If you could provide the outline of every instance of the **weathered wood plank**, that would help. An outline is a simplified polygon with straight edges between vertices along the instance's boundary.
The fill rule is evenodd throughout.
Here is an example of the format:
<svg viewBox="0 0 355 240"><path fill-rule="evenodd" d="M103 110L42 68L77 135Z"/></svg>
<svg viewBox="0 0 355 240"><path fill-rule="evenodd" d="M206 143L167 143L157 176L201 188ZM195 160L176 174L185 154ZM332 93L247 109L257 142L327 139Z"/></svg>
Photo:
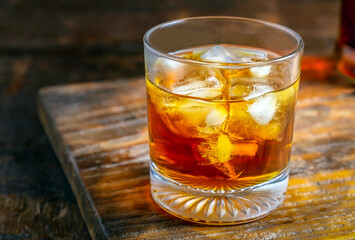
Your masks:
<svg viewBox="0 0 355 240"><path fill-rule="evenodd" d="M331 238L350 239L355 238L355 163L355 97L353 88L340 84L309 81L301 83L296 119L290 183L285 202L277 211L267 218L243 225L215 227L192 224L173 217L163 211L155 204L150 195L149 180L149 156L145 106L145 88L143 79L132 79L126 82L120 81L59 86L42 89L39 97L41 118L77 199L79 206L93 238L102 239L247 239L277 239L281 237L285 239L314 239Z"/></svg>

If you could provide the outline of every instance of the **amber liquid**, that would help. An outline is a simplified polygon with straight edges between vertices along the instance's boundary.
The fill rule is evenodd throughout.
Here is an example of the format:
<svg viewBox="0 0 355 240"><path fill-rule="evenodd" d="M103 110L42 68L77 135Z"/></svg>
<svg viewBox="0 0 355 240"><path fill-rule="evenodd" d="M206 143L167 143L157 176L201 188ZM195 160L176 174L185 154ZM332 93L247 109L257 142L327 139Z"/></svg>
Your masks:
<svg viewBox="0 0 355 240"><path fill-rule="evenodd" d="M231 191L256 185L272 179L287 168L290 155L293 127L295 102L298 86L298 79L293 84L279 91L268 93L258 97L247 100L243 100L239 98L226 100L224 95L218 99L206 100L174 94L152 83L163 79L147 79L148 114L151 160L161 174L179 183L198 189L218 191ZM266 99L275 99L276 103L272 102L276 108L271 121L259 123L251 113L251 106L255 106ZM227 79L230 72L226 71L221 74ZM212 121L212 126L206 126L205 122ZM188 54L189 59L197 57Z"/></svg>
<svg viewBox="0 0 355 240"><path fill-rule="evenodd" d="M341 26L339 42L339 48L341 56L338 66L339 71L350 78L354 84L355 82L355 0L343 0L341 8Z"/></svg>

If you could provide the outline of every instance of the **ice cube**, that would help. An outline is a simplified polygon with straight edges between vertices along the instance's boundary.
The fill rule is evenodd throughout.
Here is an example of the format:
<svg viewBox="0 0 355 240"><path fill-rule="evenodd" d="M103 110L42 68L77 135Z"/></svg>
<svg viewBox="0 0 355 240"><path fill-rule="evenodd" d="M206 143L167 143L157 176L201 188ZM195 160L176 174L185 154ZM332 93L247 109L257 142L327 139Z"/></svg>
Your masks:
<svg viewBox="0 0 355 240"><path fill-rule="evenodd" d="M224 108L212 108L210 112L207 115L205 121L206 126L210 127L214 127L222 125L223 122L225 121L228 114L227 110Z"/></svg>
<svg viewBox="0 0 355 240"><path fill-rule="evenodd" d="M278 94L280 92L271 92L245 101L235 102L230 104L229 109L230 113L228 118L227 131L229 135L236 139L245 140L261 139L266 140L277 140L280 138L285 127L285 117L282 115L285 114L285 109L280 102ZM265 87L265 91L271 90L271 86L269 87Z"/></svg>
<svg viewBox="0 0 355 240"><path fill-rule="evenodd" d="M242 174L246 166L245 158L240 157L251 157L255 156L258 149L258 145L254 142L239 142L229 136L225 134L221 134L211 138L207 138L198 144L193 145L193 153L199 164L204 165L211 165L218 169L225 175L232 178L236 178Z"/></svg>
<svg viewBox="0 0 355 240"><path fill-rule="evenodd" d="M178 135L191 137L192 138L203 138L215 134L220 131L220 130L227 118L228 114L226 107L224 103L212 102L208 102L195 99L185 99L181 98L175 102L173 107L166 108L162 114L162 115L166 115L167 120L173 124L167 124L167 125L171 131Z"/></svg>
<svg viewBox="0 0 355 240"><path fill-rule="evenodd" d="M251 85L247 83L249 83L252 76L251 75L249 69L223 69L222 72L224 79L232 85L229 86L233 87L236 83L237 84ZM230 90L231 92L231 89Z"/></svg>
<svg viewBox="0 0 355 240"><path fill-rule="evenodd" d="M220 135L218 138L217 142L216 151L217 157L216 159L212 159L212 163L221 163L226 162L230 160L232 154L235 147L231 142L228 137L229 136L224 135Z"/></svg>
<svg viewBox="0 0 355 240"><path fill-rule="evenodd" d="M194 152L198 153L203 159L203 161L199 161L203 164L220 164L228 162L231 159L235 146L231 141L227 135L221 134L220 135L207 138L197 145L197 151Z"/></svg>
<svg viewBox="0 0 355 240"><path fill-rule="evenodd" d="M197 97L203 99L213 99L217 98L221 96L223 92L224 84L218 79L215 76L211 75L206 77L208 78L204 79L203 80L203 76L200 76L188 79L185 80L177 83L179 85L172 89L172 92L176 94L187 96Z"/></svg>
<svg viewBox="0 0 355 240"><path fill-rule="evenodd" d="M253 90L253 88L254 87L243 84L235 84L231 86L230 91L230 97L234 99L239 98L244 98L248 97Z"/></svg>
<svg viewBox="0 0 355 240"><path fill-rule="evenodd" d="M218 69L199 67L194 66L189 69L189 71L185 71L185 75L179 79L175 79L170 83L168 88L173 94L166 92L157 93L161 101L156 101L158 105L162 106L161 111L162 119L167 127L175 134L183 136L188 136L194 138L200 138L218 132L227 117L227 112L225 104L209 100L214 100L221 99L222 97L225 86L225 80ZM163 94L167 96L163 98Z"/></svg>
<svg viewBox="0 0 355 240"><path fill-rule="evenodd" d="M228 63L237 63L241 62L240 56L231 50L227 47L219 45L216 45L208 50L203 54L199 58L203 61L209 62Z"/></svg>
<svg viewBox="0 0 355 240"><path fill-rule="evenodd" d="M154 65L154 69L151 77L153 77L156 84L163 88L169 90L170 92L174 86L177 82L185 80L186 76L188 76L192 77L194 73L198 71L198 68L195 66L193 66L179 62L163 58L158 58L155 63Z"/></svg>
<svg viewBox="0 0 355 240"><path fill-rule="evenodd" d="M210 81L212 77L210 79L206 79L206 82L193 80L186 81L186 83L185 84L180 86L173 89L172 92L176 94L195 97L206 99L211 99L219 97L222 93L222 87L220 87L216 86L215 88L206 86L206 83L207 82Z"/></svg>
<svg viewBox="0 0 355 240"><path fill-rule="evenodd" d="M217 69L207 68L202 67L198 68L195 68L195 71L193 71L188 74L183 78L176 82L172 85L171 90L174 93L181 95L196 97L203 99L214 99L222 96L225 86L225 80L221 72Z"/></svg>
<svg viewBox="0 0 355 240"><path fill-rule="evenodd" d="M260 78L242 78L238 79L232 79L232 80L229 92L231 98L236 99L240 98L245 100L249 100L253 98L255 98L273 90L273 87L270 86L268 82L269 82L268 79Z"/></svg>
<svg viewBox="0 0 355 240"><path fill-rule="evenodd" d="M244 99L247 100L258 97L264 94L272 91L274 89L271 86L267 85L262 85L256 84L251 86L252 90L249 94L250 95L245 96Z"/></svg>
<svg viewBox="0 0 355 240"><path fill-rule="evenodd" d="M255 118L256 116L252 116L249 110L247 102L243 102L242 104L247 106L239 107L231 107L227 127L227 132L234 138L242 140L262 139L267 140L277 140L282 132L285 126L283 119L278 117L277 115L279 111L276 110L272 117L268 116L266 117L259 113L260 114L259 118ZM253 149L252 145L249 146L247 145L242 148L244 149L239 149L241 155L247 155L246 152L247 148L252 155ZM233 152L238 155L238 148ZM268 121L267 117L272 119ZM269 122L265 124L265 122Z"/></svg>
<svg viewBox="0 0 355 240"><path fill-rule="evenodd" d="M249 106L248 111L253 118L257 123L261 125L265 125L269 123L272 120L277 109L277 103L276 99L273 94L267 94L258 98Z"/></svg>
<svg viewBox="0 0 355 240"><path fill-rule="evenodd" d="M201 144L194 145L194 154L199 164L206 165L212 165L219 170L228 177L236 178L241 174L243 170L241 171L236 171L233 165L228 161L232 159L232 154L235 148L235 146L230 140L227 135L222 134L217 137L213 137L207 138L200 143Z"/></svg>
<svg viewBox="0 0 355 240"><path fill-rule="evenodd" d="M249 50L244 50L243 52L239 52L237 53L242 54L247 55L241 58L241 62L246 62L244 63L251 62L258 62L268 60L267 52L256 50L251 50L247 49ZM253 67L249 69L252 76L257 77L265 77L269 75L270 74L271 66L269 65L265 65L267 66Z"/></svg>
<svg viewBox="0 0 355 240"><path fill-rule="evenodd" d="M180 62L164 58L158 58L156 62L155 67L157 67L162 68L160 67L168 68L169 70L176 69L177 69L183 66L184 64Z"/></svg>
<svg viewBox="0 0 355 240"><path fill-rule="evenodd" d="M254 67L250 68L250 74L254 77L265 77L269 75L271 70L271 65L264 65L266 66ZM267 55L267 53L265 52L258 51L258 54L257 52L253 53L257 55L251 55L247 57L242 57L241 60L243 62L258 62L268 60Z"/></svg>
<svg viewBox="0 0 355 240"><path fill-rule="evenodd" d="M168 59L162 58L158 58L154 64L154 71L155 75L170 74L168 73L174 72L178 74L181 74L181 72L185 72L184 71L187 66L186 64Z"/></svg>
<svg viewBox="0 0 355 240"><path fill-rule="evenodd" d="M257 77L265 77L269 75L271 70L271 66L269 65L265 65L267 66L256 67L250 68L250 73L251 71L252 76Z"/></svg>

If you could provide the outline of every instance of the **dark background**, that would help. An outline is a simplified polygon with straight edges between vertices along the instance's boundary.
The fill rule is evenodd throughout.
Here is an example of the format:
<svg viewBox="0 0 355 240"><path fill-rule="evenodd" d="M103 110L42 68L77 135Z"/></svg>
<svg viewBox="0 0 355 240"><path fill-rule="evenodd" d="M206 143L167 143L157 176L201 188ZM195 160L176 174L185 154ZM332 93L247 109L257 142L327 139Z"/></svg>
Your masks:
<svg viewBox="0 0 355 240"><path fill-rule="evenodd" d="M291 28L301 34L306 43L305 56L329 57L333 55L336 40L338 33L340 4L338 0L176 0L112 0L108 1L78 0L6 0L0 2L0 239L87 239L89 235L79 211L73 195L40 123L37 115L36 96L39 88L53 85L143 76L144 70L142 37L146 30L155 25L168 20L190 16L223 15L249 17L279 23Z"/></svg>

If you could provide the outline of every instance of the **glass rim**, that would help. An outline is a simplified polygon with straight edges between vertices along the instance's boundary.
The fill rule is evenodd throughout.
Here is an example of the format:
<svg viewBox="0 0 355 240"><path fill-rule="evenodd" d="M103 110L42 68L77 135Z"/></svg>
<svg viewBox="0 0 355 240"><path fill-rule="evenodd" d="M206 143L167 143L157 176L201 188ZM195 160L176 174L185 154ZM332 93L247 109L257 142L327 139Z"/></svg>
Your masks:
<svg viewBox="0 0 355 240"><path fill-rule="evenodd" d="M149 50L162 57L175 61L209 67L219 68L223 68L227 67L233 69L233 68L240 69L238 68L252 67L273 64L287 60L292 57L303 51L304 46L304 42L301 36L296 32L289 28L279 24L257 19L247 18L243 17L225 16L201 16L199 17L191 17L178 19L165 22L157 25L148 30L144 35L143 40L144 44ZM297 41L297 47L291 52L283 56L278 57L273 59L264 60L255 62L231 63L225 63L207 62L187 59L180 57L167 53L162 52L150 44L149 38L152 33L158 29L171 25L185 22L194 21L198 21L200 20L218 20L248 22L256 23L265 25L279 30L286 33Z"/></svg>

